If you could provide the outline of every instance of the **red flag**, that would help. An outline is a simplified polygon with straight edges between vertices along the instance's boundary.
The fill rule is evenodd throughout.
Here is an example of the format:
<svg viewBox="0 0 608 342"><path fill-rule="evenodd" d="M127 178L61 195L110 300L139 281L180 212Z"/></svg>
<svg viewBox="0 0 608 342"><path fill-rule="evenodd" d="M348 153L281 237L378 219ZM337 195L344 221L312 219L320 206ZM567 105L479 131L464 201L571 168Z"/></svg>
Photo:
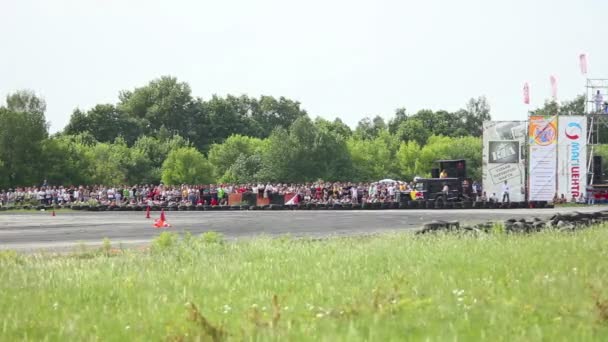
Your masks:
<svg viewBox="0 0 608 342"><path fill-rule="evenodd" d="M551 88L551 94L554 101L557 99L557 81L554 75L550 76Z"/></svg>
<svg viewBox="0 0 608 342"><path fill-rule="evenodd" d="M530 98L529 85L527 81L524 85L523 91L524 99L524 103L526 104L530 104Z"/></svg>
<svg viewBox="0 0 608 342"><path fill-rule="evenodd" d="M587 59L586 54L580 54L579 59L581 72L583 75L587 74Z"/></svg>

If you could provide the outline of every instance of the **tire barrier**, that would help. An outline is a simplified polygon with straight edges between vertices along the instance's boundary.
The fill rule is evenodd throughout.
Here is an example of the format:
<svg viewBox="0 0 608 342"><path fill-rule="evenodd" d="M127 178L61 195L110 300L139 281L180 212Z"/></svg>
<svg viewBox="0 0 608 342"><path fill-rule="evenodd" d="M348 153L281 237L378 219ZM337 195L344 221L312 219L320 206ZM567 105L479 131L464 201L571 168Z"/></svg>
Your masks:
<svg viewBox="0 0 608 342"><path fill-rule="evenodd" d="M403 200L398 202L354 203L337 203L333 204L313 203L301 203L293 205L276 204L272 203L263 205L252 205L251 201L230 205L162 205L154 205L150 207L150 211L230 211L253 210L368 210L397 210L430 209L434 210L455 209L459 210L472 209L494 209L537 208L554 208L553 204L545 202L513 202L504 204L491 202L474 202L468 201L456 202ZM81 205L64 206L56 205L26 205L22 206L0 207L0 211L19 210L49 210L67 208L80 211L146 211L147 205L127 205L123 206L91 205Z"/></svg>
<svg viewBox="0 0 608 342"><path fill-rule="evenodd" d="M489 222L478 224L471 226L460 226L459 221L433 221L425 224L416 234L424 234L440 232L452 232L465 233L469 232L478 233L489 233L500 224L506 233L532 233L550 229L565 232L570 232L588 228L593 225L604 223L608 222L608 210L604 210L594 212L584 213L575 211L567 214L558 213L545 220L535 217L527 219L508 219L501 222Z"/></svg>

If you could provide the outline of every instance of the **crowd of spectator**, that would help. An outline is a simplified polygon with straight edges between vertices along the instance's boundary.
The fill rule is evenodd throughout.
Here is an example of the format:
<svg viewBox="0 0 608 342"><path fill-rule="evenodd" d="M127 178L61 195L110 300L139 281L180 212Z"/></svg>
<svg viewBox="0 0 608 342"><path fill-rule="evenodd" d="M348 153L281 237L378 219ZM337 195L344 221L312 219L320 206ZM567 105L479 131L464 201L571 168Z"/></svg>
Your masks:
<svg viewBox="0 0 608 342"><path fill-rule="evenodd" d="M66 205L82 203L105 205L168 205L172 203L191 205L227 205L229 194L252 192L263 198L271 198L278 195L295 194L298 202L331 204L338 203L367 203L395 201L397 191L408 191L412 189L414 183L394 182L356 183L322 182L299 184L274 183L238 184L184 185L179 186L153 185L117 186L109 187L101 185L89 186L44 186L9 189L0 191L0 205L42 204L47 205Z"/></svg>
<svg viewBox="0 0 608 342"><path fill-rule="evenodd" d="M369 183L335 182L321 182L301 184L274 183L238 184L184 185L179 186L153 185L118 186L110 187L101 185L87 186L50 186L28 187L0 190L0 206L21 205L70 205L75 204L102 205L157 205L164 206L173 204L180 205L227 205L230 193L255 193L258 197L271 199L278 195L294 194L298 203L316 203L329 204L391 202L398 200L396 193L414 191L414 182L385 181ZM483 192L479 183L474 181L472 188L476 201L500 202L499 197L494 193L490 196ZM566 199L563 195L554 197L553 203L585 203L588 199L582 195L578 198Z"/></svg>

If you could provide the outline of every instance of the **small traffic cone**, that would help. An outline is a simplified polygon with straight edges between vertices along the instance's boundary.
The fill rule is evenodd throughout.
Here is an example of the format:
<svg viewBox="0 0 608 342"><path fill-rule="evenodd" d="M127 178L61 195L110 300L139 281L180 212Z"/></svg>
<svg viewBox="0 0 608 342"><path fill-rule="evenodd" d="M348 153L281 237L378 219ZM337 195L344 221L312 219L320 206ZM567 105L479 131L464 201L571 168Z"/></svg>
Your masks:
<svg viewBox="0 0 608 342"><path fill-rule="evenodd" d="M54 208L52 212L52 217L55 217L56 215Z"/></svg>
<svg viewBox="0 0 608 342"><path fill-rule="evenodd" d="M166 221L166 219L165 214L163 209L161 209L161 214L159 219L155 219L155 221L153 225L156 228L167 228L172 226Z"/></svg>
<svg viewBox="0 0 608 342"><path fill-rule="evenodd" d="M150 206L147 206L146 213L146 217L144 218L149 219L151 218L150 215Z"/></svg>

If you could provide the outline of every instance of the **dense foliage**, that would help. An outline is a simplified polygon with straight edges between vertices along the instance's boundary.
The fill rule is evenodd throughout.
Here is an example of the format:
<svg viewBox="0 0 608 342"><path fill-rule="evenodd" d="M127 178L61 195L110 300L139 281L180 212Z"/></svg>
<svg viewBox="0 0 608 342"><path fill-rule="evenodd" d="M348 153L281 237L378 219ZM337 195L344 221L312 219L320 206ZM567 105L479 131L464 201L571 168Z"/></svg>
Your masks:
<svg viewBox="0 0 608 342"><path fill-rule="evenodd" d="M410 179L416 175L428 176L437 159L463 158L468 160L470 175L476 179L480 178L482 122L490 119L489 106L484 97L470 100L464 108L455 112L423 110L411 114L401 107L386 121L380 116L362 119L353 130L341 120L311 119L300 103L282 97L214 96L206 101L192 96L189 85L172 77L161 77L142 87L120 92L118 103L97 105L87 110L76 109L62 132L50 137L44 115L46 107L44 100L29 91L19 91L8 96L5 105L0 108L0 188L48 184L85 184L156 183L162 180L168 183L195 182L242 182L265 181L292 182L323 180L364 181L386 178ZM578 111L580 99L560 105L549 103L536 112Z"/></svg>

